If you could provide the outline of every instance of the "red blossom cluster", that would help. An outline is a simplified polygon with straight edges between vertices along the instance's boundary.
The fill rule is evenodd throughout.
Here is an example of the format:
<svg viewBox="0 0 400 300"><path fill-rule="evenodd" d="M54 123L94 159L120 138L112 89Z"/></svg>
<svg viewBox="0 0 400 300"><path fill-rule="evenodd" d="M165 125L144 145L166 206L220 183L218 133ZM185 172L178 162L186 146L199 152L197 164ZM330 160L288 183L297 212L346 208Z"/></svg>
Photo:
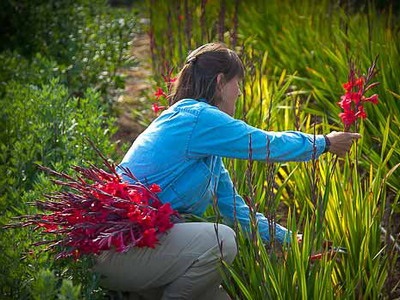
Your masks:
<svg viewBox="0 0 400 300"><path fill-rule="evenodd" d="M167 104L166 104L168 96L171 92L172 86L175 81L176 81L176 77L172 77L172 75L173 69L166 66L165 68L167 69L166 74L162 75L164 82L166 86L166 91L161 87L157 87L157 89L154 95L156 98L156 102L152 104L152 109L154 113L158 115L159 112L167 108ZM159 105L162 101L165 105Z"/></svg>
<svg viewBox="0 0 400 300"><path fill-rule="evenodd" d="M76 258L83 254L98 254L104 250L114 249L119 252L124 252L133 247L155 247L159 239L159 235L170 229L173 225L172 219L178 216L177 212L172 209L169 203L163 204L155 194L161 191L160 186L153 184L147 187L139 182L132 184L122 180L115 170L115 166L106 162L110 172L105 171L92 165L88 168L72 167L78 173L77 180L64 173L60 173L45 167L39 167L53 175L64 180L53 180L57 184L65 187L69 190L60 192L54 195L46 195L46 201L36 201L36 206L48 213L23 216L24 221L18 224L24 226L35 226L35 229L43 229L44 233L55 235L55 239L38 242L33 245L49 244L48 249L58 250L57 258L72 256ZM124 175L134 178L133 174L128 170L124 170Z"/></svg>
<svg viewBox="0 0 400 300"><path fill-rule="evenodd" d="M350 63L350 69L348 77L348 82L344 83L343 86L345 93L341 98L341 101L337 103L344 110L339 115L345 127L345 131L349 130L350 126L354 124L359 117L363 119L367 117L367 115L364 109L364 103L369 102L376 104L379 102L377 93L369 97L365 96L366 92L379 85L379 82L371 83L371 81L377 72L376 65L376 58L368 70L366 75L358 76L355 68L353 63Z"/></svg>

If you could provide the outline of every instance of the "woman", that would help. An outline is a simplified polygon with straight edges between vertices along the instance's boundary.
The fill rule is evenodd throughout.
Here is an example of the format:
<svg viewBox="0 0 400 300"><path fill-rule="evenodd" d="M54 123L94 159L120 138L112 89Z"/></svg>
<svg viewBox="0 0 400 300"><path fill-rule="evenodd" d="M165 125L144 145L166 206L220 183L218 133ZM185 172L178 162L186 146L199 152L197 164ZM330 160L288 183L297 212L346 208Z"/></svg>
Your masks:
<svg viewBox="0 0 400 300"><path fill-rule="evenodd" d="M135 141L119 166L129 169L140 182L160 184L162 191L159 195L161 201L171 203L172 207L182 213L189 213L201 216L209 205L215 201L225 223L232 224L236 218L244 229L249 229L249 208L237 193L221 158L249 159L250 147L252 160L279 162L290 161L308 161L328 151L341 156L349 150L353 141L361 136L356 133L333 132L326 135L311 135L293 131L281 132L268 132L250 126L244 122L233 118L236 100L241 95L239 84L244 74L243 65L236 53L219 43L209 43L191 52L175 83L174 90L170 98L170 105ZM226 225L209 223L178 223L162 239L156 249L134 248L126 253L107 252L100 256L97 266L98 272L104 275L104 285L111 289L141 293L149 299L227 299L227 295L220 288L221 277L218 263L221 258L231 264L237 252L234 231ZM258 225L261 236L265 241L269 240L269 222L262 214L257 213ZM282 243L291 241L291 233L285 228L276 223L276 239Z"/></svg>

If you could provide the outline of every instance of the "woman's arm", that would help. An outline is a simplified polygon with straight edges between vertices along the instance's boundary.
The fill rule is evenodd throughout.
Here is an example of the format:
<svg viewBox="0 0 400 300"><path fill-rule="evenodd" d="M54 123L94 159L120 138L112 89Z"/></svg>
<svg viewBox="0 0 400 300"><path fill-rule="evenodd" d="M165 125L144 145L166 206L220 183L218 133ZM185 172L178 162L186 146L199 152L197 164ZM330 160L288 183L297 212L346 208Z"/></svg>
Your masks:
<svg viewBox="0 0 400 300"><path fill-rule="evenodd" d="M239 223L244 231L250 232L250 211L248 207L241 196L237 194L236 190L235 190L231 179L221 160L220 165L220 174L216 193L217 199L217 204L221 214L228 223L234 224L235 220ZM270 241L270 236L269 223L267 218L261 213L256 213L256 217L258 224L258 229L262 239L265 241ZM276 223L275 224L275 238L281 243L290 242L291 232L284 227Z"/></svg>
<svg viewBox="0 0 400 300"><path fill-rule="evenodd" d="M235 119L213 107L209 106L201 111L196 120L188 146L188 153L189 157L199 157L209 155L242 159L250 159L262 161L280 162L291 161L307 161L317 157L324 152L326 145L324 135L312 135L294 131L276 132L265 131L251 126L240 120Z"/></svg>

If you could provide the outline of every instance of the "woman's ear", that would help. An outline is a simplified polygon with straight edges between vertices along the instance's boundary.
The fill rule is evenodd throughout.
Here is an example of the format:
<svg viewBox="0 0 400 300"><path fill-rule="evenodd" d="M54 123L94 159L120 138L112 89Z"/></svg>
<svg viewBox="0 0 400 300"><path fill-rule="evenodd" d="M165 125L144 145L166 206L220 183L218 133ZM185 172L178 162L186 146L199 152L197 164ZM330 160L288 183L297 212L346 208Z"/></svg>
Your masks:
<svg viewBox="0 0 400 300"><path fill-rule="evenodd" d="M221 89L223 86L225 81L224 79L224 75L223 73L219 73L217 76L217 89Z"/></svg>

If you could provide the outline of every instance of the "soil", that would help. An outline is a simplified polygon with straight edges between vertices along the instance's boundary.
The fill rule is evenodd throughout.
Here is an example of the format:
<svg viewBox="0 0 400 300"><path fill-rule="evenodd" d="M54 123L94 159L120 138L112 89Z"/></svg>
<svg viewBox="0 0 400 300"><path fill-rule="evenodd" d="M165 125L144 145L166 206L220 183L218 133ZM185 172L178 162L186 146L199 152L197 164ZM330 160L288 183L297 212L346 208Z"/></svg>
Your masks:
<svg viewBox="0 0 400 300"><path fill-rule="evenodd" d="M130 145L139 134L144 130L145 126L141 124L146 115L150 116L152 112L146 95L151 90L152 86L150 81L152 77L152 68L149 53L149 36L145 33L141 33L134 37L132 48L132 54L137 63L134 67L124 71L126 77L125 92L120 96L115 104L115 108L118 116L117 121L118 130L113 137L113 141L118 141L120 146L126 144ZM141 114L134 114L135 110L141 112Z"/></svg>

